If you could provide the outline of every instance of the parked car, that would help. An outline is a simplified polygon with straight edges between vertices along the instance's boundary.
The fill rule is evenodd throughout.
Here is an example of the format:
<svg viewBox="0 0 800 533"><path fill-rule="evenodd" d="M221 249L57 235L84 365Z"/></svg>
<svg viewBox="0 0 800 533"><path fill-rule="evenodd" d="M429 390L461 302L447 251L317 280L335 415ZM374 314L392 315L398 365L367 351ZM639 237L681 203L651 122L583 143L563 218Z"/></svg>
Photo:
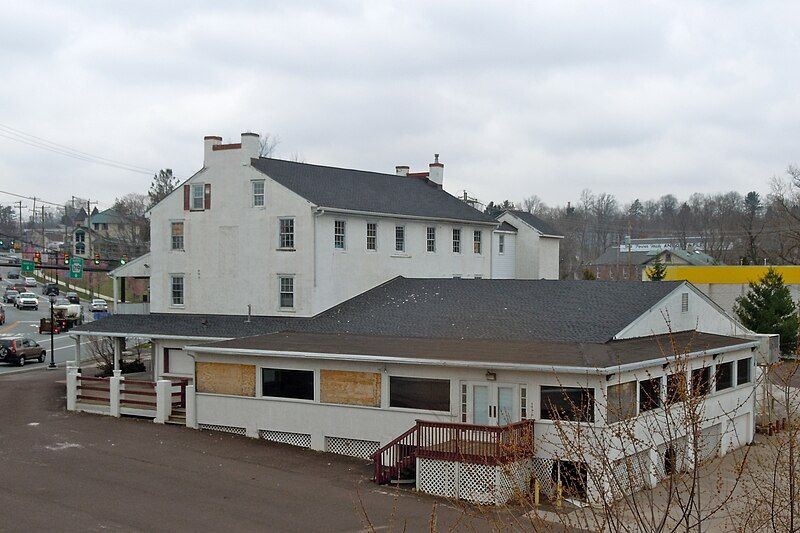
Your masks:
<svg viewBox="0 0 800 533"><path fill-rule="evenodd" d="M5 310L4 307L0 306L0 325L4 325L6 320Z"/></svg>
<svg viewBox="0 0 800 533"><path fill-rule="evenodd" d="M33 277L25 277L24 279L24 283L26 287L35 287L37 286L37 282L35 278Z"/></svg>
<svg viewBox="0 0 800 533"><path fill-rule="evenodd" d="M76 292L70 292L66 293L66 298L70 303L77 304L81 304L80 299Z"/></svg>
<svg viewBox="0 0 800 533"><path fill-rule="evenodd" d="M102 299L93 299L90 304L89 308L91 312L108 312L108 305L106 301Z"/></svg>
<svg viewBox="0 0 800 533"><path fill-rule="evenodd" d="M15 301L15 305L17 309L31 309L38 310L39 301L37 296L33 293L29 292L23 292L16 297Z"/></svg>
<svg viewBox="0 0 800 533"><path fill-rule="evenodd" d="M46 358L46 350L36 342L28 338L19 338L15 339L0 339L0 361L16 364L23 367L27 360L37 360L42 364Z"/></svg>
<svg viewBox="0 0 800 533"><path fill-rule="evenodd" d="M7 277L10 279L20 279L20 276L19 271L15 270L10 270Z"/></svg>
<svg viewBox="0 0 800 533"><path fill-rule="evenodd" d="M60 294L60 290L58 284L54 283L48 283L44 286L43 293L43 294L47 296L52 295L58 296Z"/></svg>
<svg viewBox="0 0 800 533"><path fill-rule="evenodd" d="M16 297L19 295L19 291L15 290L11 288L7 288L5 292L3 298L4 302L7 303L14 304L15 302Z"/></svg>

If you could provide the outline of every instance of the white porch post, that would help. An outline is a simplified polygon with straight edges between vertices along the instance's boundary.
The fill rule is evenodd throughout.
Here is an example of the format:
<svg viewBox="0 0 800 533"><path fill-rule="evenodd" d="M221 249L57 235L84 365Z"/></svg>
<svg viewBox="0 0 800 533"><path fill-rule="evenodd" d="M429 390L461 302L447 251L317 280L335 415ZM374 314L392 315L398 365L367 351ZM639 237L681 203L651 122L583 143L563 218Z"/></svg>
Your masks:
<svg viewBox="0 0 800 533"><path fill-rule="evenodd" d="M114 376L109 379L109 394L110 400L109 413L111 416L120 417L120 411L121 387L124 377L118 376Z"/></svg>
<svg viewBox="0 0 800 533"><path fill-rule="evenodd" d="M119 295L120 297L119 289L119 282L117 277L112 277L112 293L114 308L113 306L113 310L116 314L117 310L117 305L119 302Z"/></svg>
<svg viewBox="0 0 800 533"><path fill-rule="evenodd" d="M168 380L158 380L156 383L156 416L153 422L163 424L169 419L171 413L171 391L172 383Z"/></svg>
<svg viewBox="0 0 800 533"><path fill-rule="evenodd" d="M120 363L122 347L122 338L118 337L113 337L114 361L114 376L117 377L121 376L121 367Z"/></svg>
<svg viewBox="0 0 800 533"><path fill-rule="evenodd" d="M185 407L186 413L186 426L194 429L198 429L196 403L195 384L187 385L185 391L186 403Z"/></svg>
<svg viewBox="0 0 800 533"><path fill-rule="evenodd" d="M77 395L77 383L78 375L76 367L68 367L66 378L67 398L67 411L76 411Z"/></svg>

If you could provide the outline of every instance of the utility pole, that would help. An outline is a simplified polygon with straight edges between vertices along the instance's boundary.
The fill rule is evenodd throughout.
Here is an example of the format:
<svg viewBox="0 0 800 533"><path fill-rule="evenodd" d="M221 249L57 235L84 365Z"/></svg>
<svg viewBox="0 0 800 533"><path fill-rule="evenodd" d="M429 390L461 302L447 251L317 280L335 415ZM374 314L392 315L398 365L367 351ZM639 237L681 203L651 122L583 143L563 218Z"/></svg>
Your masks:
<svg viewBox="0 0 800 533"><path fill-rule="evenodd" d="M41 207L41 215L42 243L42 247L43 251L46 251L46 247L45 224L45 207L43 204Z"/></svg>
<svg viewBox="0 0 800 533"><path fill-rule="evenodd" d="M23 223L22 218L22 211L23 207L22 202L21 200L15 203L18 205L19 213L19 239L22 240L22 227Z"/></svg>

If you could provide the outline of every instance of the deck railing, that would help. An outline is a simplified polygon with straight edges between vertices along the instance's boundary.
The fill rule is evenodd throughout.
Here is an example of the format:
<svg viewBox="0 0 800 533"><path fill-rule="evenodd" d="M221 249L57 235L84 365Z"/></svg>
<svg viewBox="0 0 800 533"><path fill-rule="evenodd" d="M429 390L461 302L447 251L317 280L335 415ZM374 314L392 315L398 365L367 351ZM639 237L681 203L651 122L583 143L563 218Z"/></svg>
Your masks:
<svg viewBox="0 0 800 533"><path fill-rule="evenodd" d="M382 484L402 477L403 471L414 468L417 458L423 458L492 465L504 464L533 456L534 447L533 420L527 420L502 426L480 425L417 420L416 425L378 450L373 456L375 467L375 481Z"/></svg>
<svg viewBox="0 0 800 533"><path fill-rule="evenodd" d="M107 378L94 377L84 376L77 373L77 383L76 387L77 391L77 400L86 402L95 403L101 402L105 403L109 403L110 393L109 382ZM83 394L86 390L90 394Z"/></svg>

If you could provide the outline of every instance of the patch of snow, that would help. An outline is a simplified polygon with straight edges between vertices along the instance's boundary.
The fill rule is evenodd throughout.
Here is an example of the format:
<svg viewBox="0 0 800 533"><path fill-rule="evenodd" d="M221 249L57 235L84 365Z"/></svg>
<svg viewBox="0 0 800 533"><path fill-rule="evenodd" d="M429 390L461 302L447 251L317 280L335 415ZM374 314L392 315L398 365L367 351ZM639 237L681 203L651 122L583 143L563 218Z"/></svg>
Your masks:
<svg viewBox="0 0 800 533"><path fill-rule="evenodd" d="M63 442L52 445L45 446L46 449L53 451L59 451L71 448L83 448L82 444L72 443Z"/></svg>
<svg viewBox="0 0 800 533"><path fill-rule="evenodd" d="M39 425L39 423L37 422L32 422L27 424L28 426L32 426L34 427Z"/></svg>

